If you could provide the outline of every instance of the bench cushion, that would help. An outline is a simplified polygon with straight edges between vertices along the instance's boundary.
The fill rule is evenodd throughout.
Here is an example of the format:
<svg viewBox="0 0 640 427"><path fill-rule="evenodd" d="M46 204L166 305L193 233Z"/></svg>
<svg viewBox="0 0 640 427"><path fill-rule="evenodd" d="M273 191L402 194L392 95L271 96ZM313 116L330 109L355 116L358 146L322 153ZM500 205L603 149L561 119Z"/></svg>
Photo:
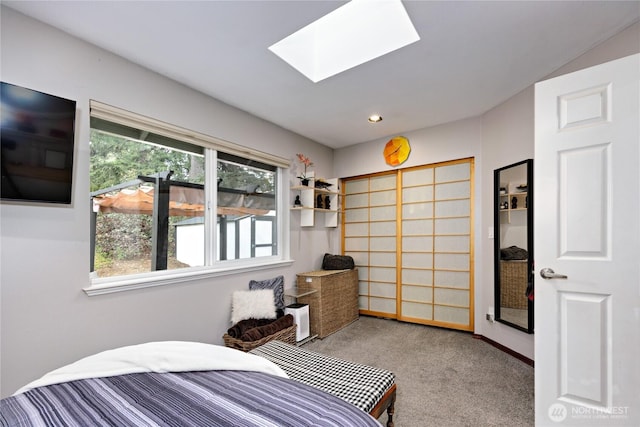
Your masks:
<svg viewBox="0 0 640 427"><path fill-rule="evenodd" d="M293 380L301 382L336 396L350 403L366 412L370 412L390 388L394 385L395 377L392 372L343 360L307 350L296 346L278 341L271 341L250 351L250 353L261 356L273 362L283 369L289 376Z"/></svg>

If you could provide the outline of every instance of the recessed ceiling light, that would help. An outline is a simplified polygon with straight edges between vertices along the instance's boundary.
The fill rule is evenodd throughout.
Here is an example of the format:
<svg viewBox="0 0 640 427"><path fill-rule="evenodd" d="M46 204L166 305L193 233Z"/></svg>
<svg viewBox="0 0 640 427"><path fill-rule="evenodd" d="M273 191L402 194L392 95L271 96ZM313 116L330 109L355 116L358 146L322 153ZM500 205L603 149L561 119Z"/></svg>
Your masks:
<svg viewBox="0 0 640 427"><path fill-rule="evenodd" d="M382 121L383 117L377 114L374 114L368 117L368 121L371 123L376 123Z"/></svg>
<svg viewBox="0 0 640 427"><path fill-rule="evenodd" d="M315 83L410 44L420 39L401 1L397 0L353 0L269 47L270 50Z"/></svg>

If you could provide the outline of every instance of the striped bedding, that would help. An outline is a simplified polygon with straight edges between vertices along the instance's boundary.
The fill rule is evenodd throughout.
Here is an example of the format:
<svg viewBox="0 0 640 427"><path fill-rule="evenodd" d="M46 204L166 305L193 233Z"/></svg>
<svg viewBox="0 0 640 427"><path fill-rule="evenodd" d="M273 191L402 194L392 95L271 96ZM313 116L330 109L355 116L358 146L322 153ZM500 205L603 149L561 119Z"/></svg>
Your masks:
<svg viewBox="0 0 640 427"><path fill-rule="evenodd" d="M374 418L343 400L305 384L289 379L284 371L272 362L261 357L225 347L189 342L155 342L119 348L96 354L50 372L19 390L12 396L0 401L0 426L14 427L27 426L67 426L71 427L116 426L170 426L181 427L228 426L293 427L318 426L354 427L381 426Z"/></svg>
<svg viewBox="0 0 640 427"><path fill-rule="evenodd" d="M36 388L0 401L0 426L174 426L178 427L199 426L270 426L274 427L333 426L381 426L376 420L361 410L333 396L301 383L260 372L234 371L208 371L204 372L158 373L142 373L103 378L86 379Z"/></svg>

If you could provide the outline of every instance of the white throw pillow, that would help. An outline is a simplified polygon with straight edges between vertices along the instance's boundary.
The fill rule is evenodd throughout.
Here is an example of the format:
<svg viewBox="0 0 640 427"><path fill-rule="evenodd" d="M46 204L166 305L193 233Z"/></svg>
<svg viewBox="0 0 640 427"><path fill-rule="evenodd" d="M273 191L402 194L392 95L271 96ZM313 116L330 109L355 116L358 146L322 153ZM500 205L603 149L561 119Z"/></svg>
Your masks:
<svg viewBox="0 0 640 427"><path fill-rule="evenodd" d="M258 319L276 319L276 309L274 299L274 293L273 289L265 289L263 290L235 291L232 295L232 315L231 320L233 324L243 320L251 318Z"/></svg>

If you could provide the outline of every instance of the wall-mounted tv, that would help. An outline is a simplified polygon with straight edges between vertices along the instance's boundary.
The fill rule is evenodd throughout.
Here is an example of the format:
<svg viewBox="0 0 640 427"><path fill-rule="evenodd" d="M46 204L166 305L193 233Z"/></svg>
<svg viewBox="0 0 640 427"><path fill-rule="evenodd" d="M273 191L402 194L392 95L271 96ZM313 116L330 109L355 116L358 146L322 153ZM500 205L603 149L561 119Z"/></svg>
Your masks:
<svg viewBox="0 0 640 427"><path fill-rule="evenodd" d="M77 102L0 81L0 93L1 181L0 198L4 200L71 204L74 149L74 138L76 103Z"/></svg>

